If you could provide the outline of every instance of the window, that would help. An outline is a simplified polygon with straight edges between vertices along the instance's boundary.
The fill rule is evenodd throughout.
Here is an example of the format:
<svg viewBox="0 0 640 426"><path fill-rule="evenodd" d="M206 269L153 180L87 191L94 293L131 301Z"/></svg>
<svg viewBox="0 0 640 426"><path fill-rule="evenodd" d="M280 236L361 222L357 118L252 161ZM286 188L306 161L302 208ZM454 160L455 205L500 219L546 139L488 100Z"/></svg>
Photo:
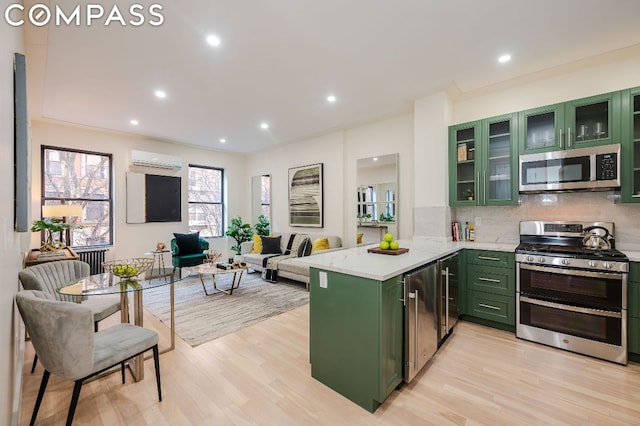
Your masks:
<svg viewBox="0 0 640 426"><path fill-rule="evenodd" d="M270 191L270 175L261 175L261 214L265 216L270 221L270 202L271 198Z"/></svg>
<svg viewBox="0 0 640 426"><path fill-rule="evenodd" d="M189 192L188 196L189 208L189 226L190 232L194 232L199 231L201 237L219 237L223 236L224 213L224 196L223 192L224 170L219 168L193 165L189 165Z"/></svg>
<svg viewBox="0 0 640 426"><path fill-rule="evenodd" d="M82 206L82 217L70 217L67 221L81 226L73 228L71 232L71 240L66 243L74 247L86 247L112 245L113 239L112 158L111 154L107 154L47 146L42 146L42 205L70 204Z"/></svg>

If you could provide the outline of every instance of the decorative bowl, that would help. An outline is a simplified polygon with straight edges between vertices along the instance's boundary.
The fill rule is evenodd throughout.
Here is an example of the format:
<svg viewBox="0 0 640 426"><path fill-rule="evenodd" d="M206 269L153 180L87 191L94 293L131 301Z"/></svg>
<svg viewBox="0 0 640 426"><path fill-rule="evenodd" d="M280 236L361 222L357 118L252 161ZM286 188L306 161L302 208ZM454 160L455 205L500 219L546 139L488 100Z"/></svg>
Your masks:
<svg viewBox="0 0 640 426"><path fill-rule="evenodd" d="M105 271L122 278L131 278L139 275L145 272L152 267L154 260L153 258L132 258L132 259L108 261L103 262L103 267Z"/></svg>

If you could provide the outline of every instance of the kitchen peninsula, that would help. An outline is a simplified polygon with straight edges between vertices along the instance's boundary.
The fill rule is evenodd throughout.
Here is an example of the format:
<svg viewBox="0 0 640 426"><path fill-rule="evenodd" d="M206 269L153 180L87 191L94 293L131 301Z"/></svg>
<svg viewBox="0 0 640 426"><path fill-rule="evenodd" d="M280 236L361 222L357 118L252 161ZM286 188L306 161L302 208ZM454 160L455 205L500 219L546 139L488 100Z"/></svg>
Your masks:
<svg viewBox="0 0 640 426"><path fill-rule="evenodd" d="M403 274L465 248L513 253L517 244L466 243L420 239L400 240L401 247L409 248L409 252L398 256L368 253L366 246L333 252L304 259L310 266L310 360L313 377L372 413L403 380L404 359L403 338L404 323L403 302Z"/></svg>

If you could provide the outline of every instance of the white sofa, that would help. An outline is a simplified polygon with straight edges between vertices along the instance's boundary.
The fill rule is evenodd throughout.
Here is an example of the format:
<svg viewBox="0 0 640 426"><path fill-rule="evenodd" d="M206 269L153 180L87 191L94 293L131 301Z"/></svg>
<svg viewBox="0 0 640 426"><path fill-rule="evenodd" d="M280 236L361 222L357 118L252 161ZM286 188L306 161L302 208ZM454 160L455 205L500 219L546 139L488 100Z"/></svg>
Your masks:
<svg viewBox="0 0 640 426"><path fill-rule="evenodd" d="M286 278L297 281L304 282L308 289L309 279L309 266L296 257L283 260L278 263L278 277ZM261 273L263 269L263 259L272 255L265 255L251 252L253 248L253 241L241 243L242 260L247 263L249 268ZM342 241L340 237L335 235L317 234L312 234L304 232L299 232L308 236L312 242L319 238L327 238L330 249L312 252L311 256L338 250L342 249ZM285 252L291 233L274 233L274 236L281 236L281 252ZM297 247L292 247L292 253L297 253Z"/></svg>

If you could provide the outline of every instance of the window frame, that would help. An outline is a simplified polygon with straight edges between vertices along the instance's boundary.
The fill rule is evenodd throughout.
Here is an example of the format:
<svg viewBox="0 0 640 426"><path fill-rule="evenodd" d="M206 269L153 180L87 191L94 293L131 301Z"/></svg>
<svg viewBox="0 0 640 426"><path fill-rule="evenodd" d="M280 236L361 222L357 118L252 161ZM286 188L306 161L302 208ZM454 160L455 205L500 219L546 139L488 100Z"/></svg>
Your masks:
<svg viewBox="0 0 640 426"><path fill-rule="evenodd" d="M213 166L208 166L190 163L188 166L187 180L191 174L189 172L191 168L194 168L219 171L221 176L220 183L221 202L211 202L191 201L190 197L191 193L190 189L191 185L191 181L188 181L187 188L187 217L188 227L191 229L189 209L191 205L221 205L221 235L203 236L203 238L218 238L225 237L226 227L226 216L225 211L226 204L225 181L225 172L224 168Z"/></svg>
<svg viewBox="0 0 640 426"><path fill-rule="evenodd" d="M114 171L113 154L88 150L48 145L41 145L41 159L40 163L41 167L41 185L40 190L41 194L40 211L40 218L42 214L42 208L46 203L46 201L58 201L61 203L65 201L86 202L107 202L109 207L109 242L105 244L74 246L71 248L77 248L81 250L109 247L114 245ZM95 155L107 157L109 162L109 185L108 198L104 200L99 200L91 198L51 197L47 197L45 193L45 165L46 159L45 150L72 152L78 154Z"/></svg>

